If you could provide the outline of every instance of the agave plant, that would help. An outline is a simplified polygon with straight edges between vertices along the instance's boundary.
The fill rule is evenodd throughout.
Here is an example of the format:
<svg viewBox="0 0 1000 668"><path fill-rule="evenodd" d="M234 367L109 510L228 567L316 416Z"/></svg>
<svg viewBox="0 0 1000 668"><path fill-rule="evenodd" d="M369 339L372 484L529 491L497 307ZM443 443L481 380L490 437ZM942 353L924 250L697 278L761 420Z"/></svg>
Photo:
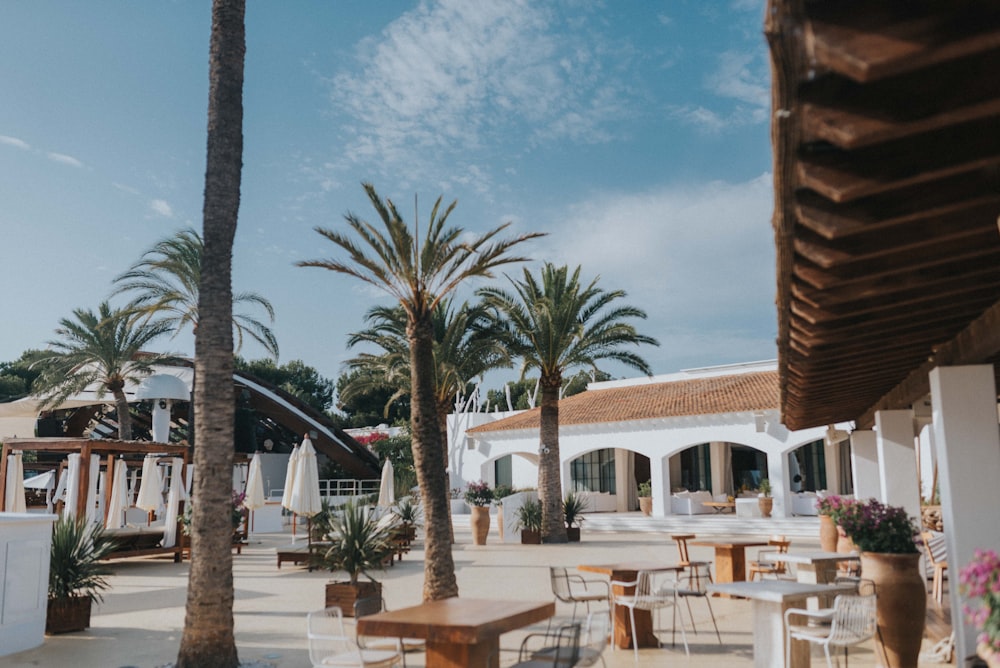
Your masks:
<svg viewBox="0 0 1000 668"><path fill-rule="evenodd" d="M411 497L402 497L395 505L392 510L393 513L403 524L413 526L420 526L422 519L422 509L418 504L414 503Z"/></svg>
<svg viewBox="0 0 1000 668"><path fill-rule="evenodd" d="M88 523L85 519L63 517L53 525L49 576L48 597L53 600L75 597L85 597L98 602L103 600L101 592L109 588L106 578L112 571L99 562L116 548L115 541L106 536L101 525Z"/></svg>
<svg viewBox="0 0 1000 668"><path fill-rule="evenodd" d="M331 517L329 537L331 545L319 558L318 566L333 571L344 571L348 573L351 585L357 585L359 576L363 574L370 580L375 581L368 570L381 567L384 562L392 553L392 547L389 540L393 522L383 519L376 519L370 507L359 503L348 501Z"/></svg>

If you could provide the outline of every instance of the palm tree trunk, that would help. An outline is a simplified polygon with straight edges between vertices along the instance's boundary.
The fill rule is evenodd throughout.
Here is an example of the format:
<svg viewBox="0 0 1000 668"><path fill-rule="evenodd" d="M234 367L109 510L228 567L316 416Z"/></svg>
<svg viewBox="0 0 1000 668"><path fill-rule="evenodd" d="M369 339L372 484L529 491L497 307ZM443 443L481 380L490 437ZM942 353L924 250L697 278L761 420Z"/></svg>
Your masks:
<svg viewBox="0 0 1000 668"><path fill-rule="evenodd" d="M447 407L443 409L439 406L437 412L444 460L446 488L448 492L449 502L447 505L448 515L449 543L454 545L454 530L451 512L450 495L448 471L450 453L448 451L447 417L448 411Z"/></svg>
<svg viewBox="0 0 1000 668"><path fill-rule="evenodd" d="M245 48L245 0L214 0L210 55L210 81L203 239L204 243L195 362L195 428L198 446L194 451L195 472L191 537L192 545L185 623L175 668L236 668L239 663L234 636L233 603L231 495L234 426L232 303L231 272L233 240L238 217L242 158L242 97Z"/></svg>
<svg viewBox="0 0 1000 668"><path fill-rule="evenodd" d="M429 314L416 321L408 324L407 331L410 347L411 381L411 423L412 445L418 485L421 491L425 520L425 559L423 600L428 601L457 596L458 590L451 547L451 532L449 512L449 495L444 453L446 445L442 444L434 387L433 331Z"/></svg>
<svg viewBox="0 0 1000 668"><path fill-rule="evenodd" d="M564 518L562 498L559 441L559 413L558 404L561 376L553 377L542 376L541 381L539 473L538 477L539 499L542 506L542 540L547 543L564 543L568 541Z"/></svg>
<svg viewBox="0 0 1000 668"><path fill-rule="evenodd" d="M118 423L118 439L124 441L128 441L132 439L132 427L128 401L123 389L117 387L112 389L112 394L115 400Z"/></svg>

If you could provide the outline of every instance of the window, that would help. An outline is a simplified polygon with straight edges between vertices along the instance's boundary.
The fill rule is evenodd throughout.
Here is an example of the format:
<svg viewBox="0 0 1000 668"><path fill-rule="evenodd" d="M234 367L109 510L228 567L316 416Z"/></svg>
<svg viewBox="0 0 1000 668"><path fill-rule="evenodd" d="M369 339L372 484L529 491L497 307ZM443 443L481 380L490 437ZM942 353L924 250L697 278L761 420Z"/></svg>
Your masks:
<svg viewBox="0 0 1000 668"><path fill-rule="evenodd" d="M612 447L584 454L571 462L571 491L580 491L605 492L616 494L615 463L615 451Z"/></svg>
<svg viewBox="0 0 1000 668"><path fill-rule="evenodd" d="M494 463L494 486L501 485L513 486L512 471L512 455L507 455L497 459Z"/></svg>

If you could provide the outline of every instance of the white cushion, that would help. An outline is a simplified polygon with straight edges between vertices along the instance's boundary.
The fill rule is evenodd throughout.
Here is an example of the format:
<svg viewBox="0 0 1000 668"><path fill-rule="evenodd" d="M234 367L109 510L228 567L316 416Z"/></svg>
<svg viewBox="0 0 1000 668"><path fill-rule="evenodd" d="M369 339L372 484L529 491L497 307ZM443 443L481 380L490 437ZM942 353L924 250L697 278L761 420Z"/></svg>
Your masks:
<svg viewBox="0 0 1000 668"><path fill-rule="evenodd" d="M684 491L676 493L675 492L674 496L679 499L687 499L691 497L691 493L687 491Z"/></svg>

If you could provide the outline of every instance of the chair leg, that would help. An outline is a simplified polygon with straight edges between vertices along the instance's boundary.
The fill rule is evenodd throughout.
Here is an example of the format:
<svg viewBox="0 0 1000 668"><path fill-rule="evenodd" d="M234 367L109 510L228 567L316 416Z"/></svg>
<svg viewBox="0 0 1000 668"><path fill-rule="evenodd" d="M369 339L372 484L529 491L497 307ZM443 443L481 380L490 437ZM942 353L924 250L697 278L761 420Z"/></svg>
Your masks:
<svg viewBox="0 0 1000 668"><path fill-rule="evenodd" d="M632 642L631 640L633 646L635 663L638 664L638 646L635 621L634 615L635 611L634 607L629 607L631 627L632 637Z"/></svg>
<svg viewBox="0 0 1000 668"><path fill-rule="evenodd" d="M710 612L710 614L717 636L720 645L722 644L721 637L717 624L716 619L714 616L714 611L711 605L710 598L709 596L705 596L704 599Z"/></svg>

